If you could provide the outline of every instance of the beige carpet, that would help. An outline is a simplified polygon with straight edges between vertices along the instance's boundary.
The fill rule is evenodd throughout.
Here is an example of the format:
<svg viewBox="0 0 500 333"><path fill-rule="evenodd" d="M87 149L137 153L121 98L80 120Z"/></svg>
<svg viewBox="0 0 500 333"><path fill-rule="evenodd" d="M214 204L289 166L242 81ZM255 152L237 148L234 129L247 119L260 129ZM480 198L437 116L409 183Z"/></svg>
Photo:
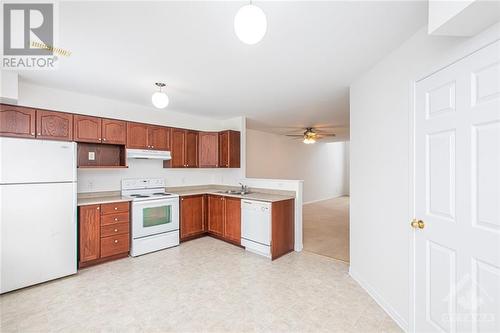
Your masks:
<svg viewBox="0 0 500 333"><path fill-rule="evenodd" d="M304 205L303 208L303 234L304 250L344 261L349 263L349 197L345 196L336 198Z"/></svg>

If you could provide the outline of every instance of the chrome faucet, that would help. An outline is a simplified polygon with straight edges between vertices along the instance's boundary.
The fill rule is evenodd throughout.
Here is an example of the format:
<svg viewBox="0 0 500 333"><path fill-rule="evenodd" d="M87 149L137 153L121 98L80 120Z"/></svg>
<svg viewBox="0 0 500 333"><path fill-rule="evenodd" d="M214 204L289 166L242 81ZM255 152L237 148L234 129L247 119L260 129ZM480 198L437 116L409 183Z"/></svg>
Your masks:
<svg viewBox="0 0 500 333"><path fill-rule="evenodd" d="M241 186L241 192L245 193L245 191L246 193L248 189L247 185L242 184L244 183L239 182L239 183Z"/></svg>

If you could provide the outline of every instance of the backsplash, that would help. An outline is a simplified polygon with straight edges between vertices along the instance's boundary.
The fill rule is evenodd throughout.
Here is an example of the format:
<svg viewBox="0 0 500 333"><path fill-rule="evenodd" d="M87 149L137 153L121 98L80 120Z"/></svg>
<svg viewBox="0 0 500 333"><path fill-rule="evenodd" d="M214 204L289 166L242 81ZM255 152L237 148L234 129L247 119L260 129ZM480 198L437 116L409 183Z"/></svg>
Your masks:
<svg viewBox="0 0 500 333"><path fill-rule="evenodd" d="M79 169L77 174L78 188L78 193L109 191L116 191L120 190L121 184L121 180L127 178L165 178L167 186L203 185L212 184L237 185L244 177L242 169L214 169L210 168L204 169L171 169L163 168L163 162L160 160L151 160L129 159L127 169L102 169L98 170L88 169Z"/></svg>

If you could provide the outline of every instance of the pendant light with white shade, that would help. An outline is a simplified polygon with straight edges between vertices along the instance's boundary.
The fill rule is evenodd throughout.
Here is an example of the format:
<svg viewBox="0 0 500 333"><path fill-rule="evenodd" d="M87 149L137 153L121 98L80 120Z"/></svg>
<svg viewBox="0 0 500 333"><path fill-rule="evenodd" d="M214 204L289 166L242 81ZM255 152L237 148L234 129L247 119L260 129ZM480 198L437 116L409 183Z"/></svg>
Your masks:
<svg viewBox="0 0 500 333"><path fill-rule="evenodd" d="M162 109L167 107L169 103L169 99L166 93L162 91L162 88L166 86L166 85L167 84L158 82L154 84L159 88L159 91L153 93L152 97L152 101L153 105L157 108Z"/></svg>
<svg viewBox="0 0 500 333"><path fill-rule="evenodd" d="M238 38L244 43L251 45L258 43L263 38L266 33L267 29L267 19L265 14L262 9L252 4L251 0L250 3L240 8L235 16L234 21L234 26L235 32Z"/></svg>

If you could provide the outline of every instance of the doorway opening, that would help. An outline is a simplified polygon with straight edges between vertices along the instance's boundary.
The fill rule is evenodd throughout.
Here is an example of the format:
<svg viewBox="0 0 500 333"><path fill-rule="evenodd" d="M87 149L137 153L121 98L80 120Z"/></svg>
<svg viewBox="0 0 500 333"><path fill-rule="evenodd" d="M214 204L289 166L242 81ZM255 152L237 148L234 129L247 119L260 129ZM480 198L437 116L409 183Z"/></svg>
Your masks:
<svg viewBox="0 0 500 333"><path fill-rule="evenodd" d="M337 150L341 149L342 153L335 152L332 157L331 163L331 171L333 174L333 184L327 184L323 183L321 187L330 186L336 187L332 192L333 197L303 203L303 250L343 261L348 263L350 259L349 254L349 164L349 142L331 143L339 146L331 149ZM304 188L308 185L304 181Z"/></svg>

